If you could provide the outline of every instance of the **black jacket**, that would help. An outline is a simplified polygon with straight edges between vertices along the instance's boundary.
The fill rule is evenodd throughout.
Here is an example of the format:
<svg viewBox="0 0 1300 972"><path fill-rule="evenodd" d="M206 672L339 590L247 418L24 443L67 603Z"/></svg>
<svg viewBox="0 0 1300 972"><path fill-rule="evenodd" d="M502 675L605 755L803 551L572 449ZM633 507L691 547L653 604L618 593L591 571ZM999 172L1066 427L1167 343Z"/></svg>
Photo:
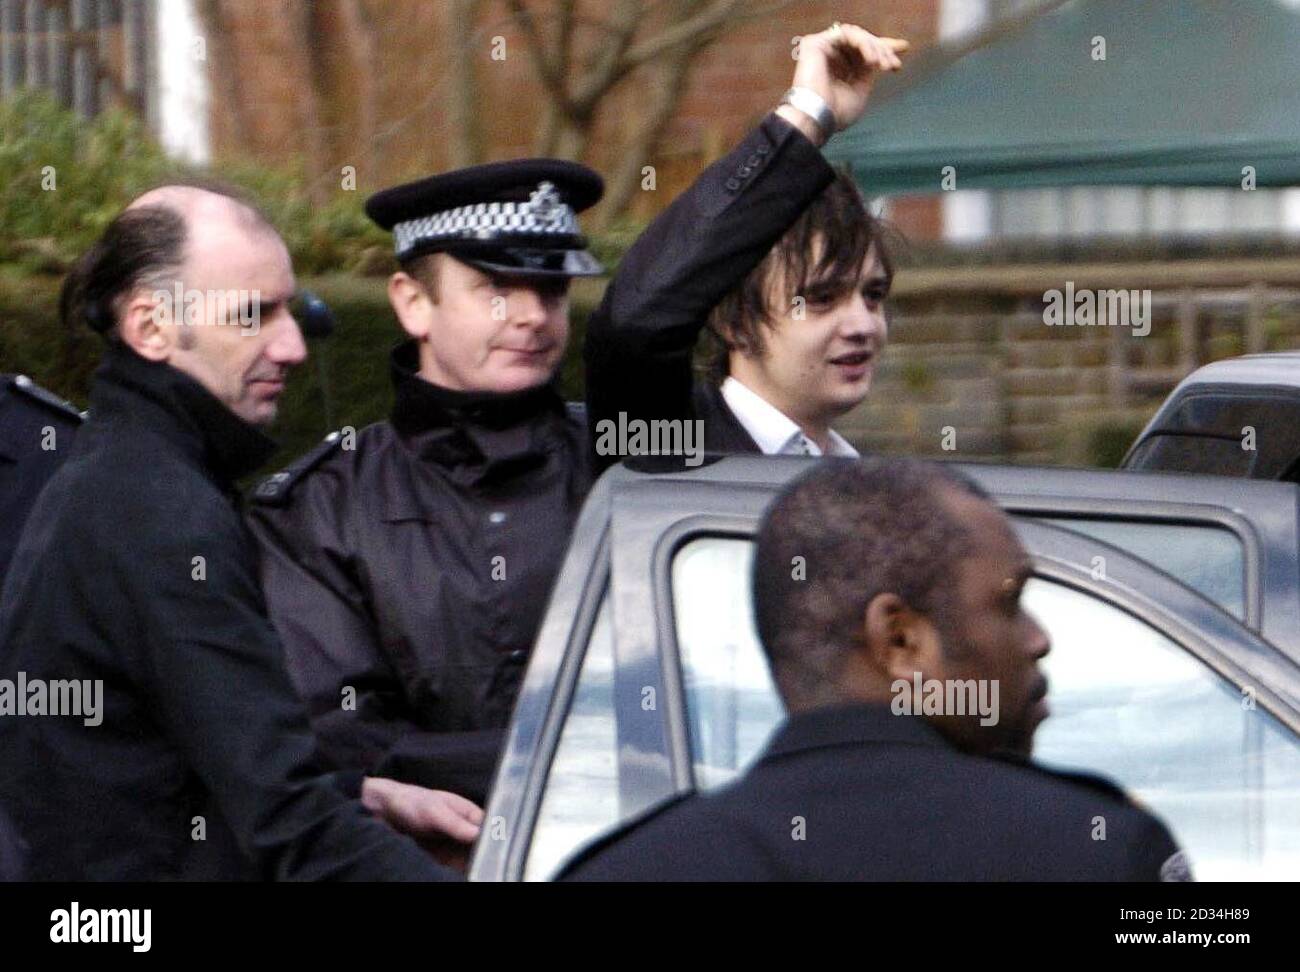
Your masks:
<svg viewBox="0 0 1300 972"><path fill-rule="evenodd" d="M588 328L586 365L589 427L547 387L515 396L465 395L440 389L416 377L414 346L405 345L395 360L397 400L392 419L360 431L351 450L336 436L255 491L252 524L265 549L263 583L297 685L307 700L316 729L335 764L461 793L479 802L485 801L518 686L574 521L596 472L620 457L594 454L599 419L703 417L707 448L716 451L758 451L713 385L692 386L690 355L709 309L752 269L834 175L815 146L781 118L772 115L728 156L709 168L645 233L626 256Z"/></svg>
<svg viewBox="0 0 1300 972"><path fill-rule="evenodd" d="M1153 881L1186 873L1171 835L1155 817L1133 805L1118 788L1097 777L1052 772L1036 765L968 755L953 748L921 717L893 715L888 706L854 706L825 709L792 717L779 730L759 761L737 782L721 790L673 802L583 850L560 876L572 880L1078 881Z"/></svg>
<svg viewBox="0 0 1300 972"><path fill-rule="evenodd" d="M777 115L770 115L732 152L706 170L695 183L656 218L625 255L600 304L588 322L584 348L587 377L587 407L593 442L598 437L597 424L627 414L627 420L703 420L705 450L714 453L759 452L758 446L740 424L713 383L696 379L692 361L695 347L712 309L756 267L817 196L834 180L834 171L814 144ZM619 456L598 456L600 467L618 462Z"/></svg>
<svg viewBox="0 0 1300 972"><path fill-rule="evenodd" d="M591 481L583 422L549 386L509 395L451 392L417 377L415 344L406 342L392 356L396 396L392 418L356 432L354 444L339 436L255 491L251 522L264 548L263 581L271 612L287 648L291 674L309 707L316 730L334 764L456 792L483 803L527 659L577 512Z"/></svg>
<svg viewBox="0 0 1300 972"><path fill-rule="evenodd" d="M31 512L0 600L0 679L102 681L99 718L61 714L0 715L0 797L28 845L28 876L33 879L82 880L235 879L437 879L450 874L340 791L356 792L361 777L339 778L321 774L302 705L295 696L256 580L256 547L244 526L231 482L266 460L274 445L183 373L120 348L108 350L92 390L90 420Z"/></svg>
<svg viewBox="0 0 1300 972"><path fill-rule="evenodd" d="M24 522L41 489L69 451L83 418L73 407L20 375L0 374L0 587Z"/></svg>

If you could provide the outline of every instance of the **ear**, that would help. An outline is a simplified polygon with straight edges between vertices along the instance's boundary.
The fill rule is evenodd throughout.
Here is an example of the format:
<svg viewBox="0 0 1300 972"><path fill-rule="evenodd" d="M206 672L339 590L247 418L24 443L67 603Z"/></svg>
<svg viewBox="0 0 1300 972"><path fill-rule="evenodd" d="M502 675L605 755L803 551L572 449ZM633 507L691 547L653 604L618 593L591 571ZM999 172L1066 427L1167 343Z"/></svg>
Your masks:
<svg viewBox="0 0 1300 972"><path fill-rule="evenodd" d="M404 330L411 336L417 339L426 337L432 325L432 304L428 294L420 283L405 272L399 271L391 276L388 281L387 290L389 301Z"/></svg>
<svg viewBox="0 0 1300 972"><path fill-rule="evenodd" d="M119 316L118 332L123 342L140 356L152 361L165 362L170 360L178 338L178 330L167 310L165 303L142 291L138 291L128 298Z"/></svg>
<svg viewBox="0 0 1300 972"><path fill-rule="evenodd" d="M891 681L902 679L910 682L916 672L934 672L941 665L942 643L938 631L929 619L912 608L896 593L877 594L868 604L863 614L863 642L869 663Z"/></svg>

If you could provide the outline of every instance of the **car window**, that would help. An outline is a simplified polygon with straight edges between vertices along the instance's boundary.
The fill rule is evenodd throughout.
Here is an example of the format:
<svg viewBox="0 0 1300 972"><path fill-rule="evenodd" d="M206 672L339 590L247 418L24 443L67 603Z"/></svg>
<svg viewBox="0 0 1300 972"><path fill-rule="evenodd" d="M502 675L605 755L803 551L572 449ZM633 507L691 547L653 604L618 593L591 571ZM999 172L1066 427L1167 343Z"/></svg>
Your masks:
<svg viewBox="0 0 1300 972"><path fill-rule="evenodd" d="M750 540L710 537L692 541L679 551L672 564L672 587L676 629L684 683L696 786L706 789L725 783L753 760L784 715L754 628L750 600L750 568L754 546Z"/></svg>
<svg viewBox="0 0 1300 972"><path fill-rule="evenodd" d="M1235 477L1249 477L1256 460L1257 452L1242 449L1241 438L1221 438L1207 435L1171 434L1154 434L1138 446L1127 464L1127 468L1196 473Z"/></svg>
<svg viewBox="0 0 1300 972"><path fill-rule="evenodd" d="M1052 714L1036 733L1035 758L1049 764L1098 772L1120 784L1160 816L1190 855L1197 878L1214 880L1293 879L1300 875L1300 748L1294 735L1255 703L1252 694L1238 690L1159 631L1099 599L1052 582L1034 578L1025 589L1025 605L1048 629L1054 644L1043 665L1049 679Z"/></svg>
<svg viewBox="0 0 1300 972"><path fill-rule="evenodd" d="M614 658L610 598L606 593L598 610L570 707L546 781L524 871L524 880L542 880L552 875L572 852L619 822L617 731L614 710Z"/></svg>
<svg viewBox="0 0 1300 972"><path fill-rule="evenodd" d="M1045 763L1107 775L1159 814L1191 856L1197 877L1243 879L1300 875L1300 749L1293 734L1263 710L1243 703L1247 697L1166 636L1101 599L1037 577L1026 587L1026 606L1047 629L1054 646L1045 663L1054 715L1039 730L1035 756ZM749 598L750 540L704 537L682 546L672 565L672 592L696 784L704 790L733 778L754 760L783 714L753 627Z"/></svg>
<svg viewBox="0 0 1300 972"><path fill-rule="evenodd" d="M1181 523L1164 523L1077 517L1042 517L1043 521L1090 536L1121 549L1169 574L1215 603L1240 620L1245 619L1245 552L1240 538L1230 530L1216 526ZM1104 554L1101 563L1090 563L1094 570L1105 571Z"/></svg>

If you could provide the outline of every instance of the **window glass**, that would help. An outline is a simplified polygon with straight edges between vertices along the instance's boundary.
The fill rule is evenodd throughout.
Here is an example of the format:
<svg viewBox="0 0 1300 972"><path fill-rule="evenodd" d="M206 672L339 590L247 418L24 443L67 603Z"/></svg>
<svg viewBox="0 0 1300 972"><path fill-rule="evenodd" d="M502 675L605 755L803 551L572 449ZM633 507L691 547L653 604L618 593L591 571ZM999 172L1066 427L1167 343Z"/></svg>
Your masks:
<svg viewBox="0 0 1300 972"><path fill-rule="evenodd" d="M694 540L679 551L672 564L672 586L678 644L685 688L696 785L707 790L730 780L756 757L784 714L754 627L750 602L750 568L754 546L750 540L708 537Z"/></svg>
<svg viewBox="0 0 1300 972"><path fill-rule="evenodd" d="M610 601L607 593L598 611L573 698L549 772L524 871L524 880L543 880L551 876L573 851L619 823L617 732L614 709L614 657Z"/></svg>
<svg viewBox="0 0 1300 972"><path fill-rule="evenodd" d="M1054 647L1043 663L1049 679L1052 714L1037 732L1034 758L1059 767L1085 769L1111 778L1159 815L1190 855L1196 878L1214 880L1300 878L1300 748L1294 735L1253 701L1160 632L1098 598L1036 578L1025 588L1025 604L1050 633Z"/></svg>
<svg viewBox="0 0 1300 972"><path fill-rule="evenodd" d="M1242 478L1250 475L1257 453L1243 449L1239 439L1226 439L1203 435L1155 434L1139 445L1127 466L1131 469L1194 473Z"/></svg>
<svg viewBox="0 0 1300 972"><path fill-rule="evenodd" d="M1240 539L1230 531L1219 527L1174 523L1157 523L1065 517L1041 518L1046 522L1090 536L1123 550L1169 574L1240 619L1245 618L1245 553ZM1105 565L1091 561L1084 566L1105 570Z"/></svg>

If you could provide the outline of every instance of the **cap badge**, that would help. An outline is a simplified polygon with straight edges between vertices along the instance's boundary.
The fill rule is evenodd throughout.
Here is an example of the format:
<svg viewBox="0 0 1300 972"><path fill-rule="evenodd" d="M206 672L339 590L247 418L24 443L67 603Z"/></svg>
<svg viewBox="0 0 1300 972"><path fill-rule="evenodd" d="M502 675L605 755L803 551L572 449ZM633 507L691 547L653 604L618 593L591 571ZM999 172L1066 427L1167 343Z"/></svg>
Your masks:
<svg viewBox="0 0 1300 972"><path fill-rule="evenodd" d="M529 204L529 209L536 219L553 227L560 223L564 222L567 210L553 184L548 181L542 181L530 195Z"/></svg>

